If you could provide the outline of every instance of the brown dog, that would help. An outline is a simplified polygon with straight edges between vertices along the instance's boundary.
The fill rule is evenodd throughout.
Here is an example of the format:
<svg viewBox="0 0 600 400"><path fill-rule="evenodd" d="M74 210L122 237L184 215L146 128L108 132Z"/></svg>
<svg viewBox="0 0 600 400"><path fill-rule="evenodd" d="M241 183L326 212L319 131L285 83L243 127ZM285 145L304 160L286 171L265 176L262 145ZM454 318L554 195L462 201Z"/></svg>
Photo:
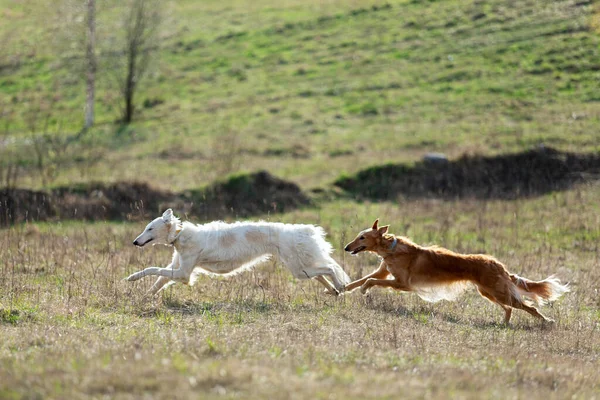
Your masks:
<svg viewBox="0 0 600 400"><path fill-rule="evenodd" d="M552 276L542 281L532 281L509 273L503 264L488 255L462 255L437 246L422 247L405 238L387 234L388 226L378 227L377 219L371 229L367 229L359 233L357 237L345 247L346 251L356 254L362 251L372 251L383 258L379 268L374 272L345 286L347 292L360 287L363 293L375 286L387 287L416 293L425 300L433 302L444 299L453 300L467 287L469 282L474 284L482 296L501 306L505 312L505 323L508 324L511 317L512 308L521 309L548 322L554 322L540 313L534 304L543 304L557 299L564 293L569 291L568 287Z"/></svg>

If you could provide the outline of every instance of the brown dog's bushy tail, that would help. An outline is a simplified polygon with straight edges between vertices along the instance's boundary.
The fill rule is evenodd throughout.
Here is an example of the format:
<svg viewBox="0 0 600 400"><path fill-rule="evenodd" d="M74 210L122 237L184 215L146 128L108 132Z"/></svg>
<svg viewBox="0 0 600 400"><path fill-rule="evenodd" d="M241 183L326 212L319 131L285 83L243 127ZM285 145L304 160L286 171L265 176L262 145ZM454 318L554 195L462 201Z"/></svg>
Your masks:
<svg viewBox="0 0 600 400"><path fill-rule="evenodd" d="M515 274L511 274L510 277L512 281L516 286L520 295L529 298L536 303L541 305L556 300L565 293L570 291L568 284L561 284L560 280L553 275L542 281L533 281L519 276Z"/></svg>

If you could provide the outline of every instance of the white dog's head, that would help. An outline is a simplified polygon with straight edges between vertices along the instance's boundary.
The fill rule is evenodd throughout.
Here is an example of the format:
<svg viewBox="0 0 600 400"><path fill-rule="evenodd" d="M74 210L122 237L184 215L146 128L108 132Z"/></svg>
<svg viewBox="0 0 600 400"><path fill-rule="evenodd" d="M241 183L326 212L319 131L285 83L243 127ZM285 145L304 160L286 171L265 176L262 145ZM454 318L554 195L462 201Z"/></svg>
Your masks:
<svg viewBox="0 0 600 400"><path fill-rule="evenodd" d="M172 244L182 229L181 221L173 215L172 209L167 209L161 217L155 219L148 224L144 230L133 242L134 245L141 247L149 243L158 244Z"/></svg>

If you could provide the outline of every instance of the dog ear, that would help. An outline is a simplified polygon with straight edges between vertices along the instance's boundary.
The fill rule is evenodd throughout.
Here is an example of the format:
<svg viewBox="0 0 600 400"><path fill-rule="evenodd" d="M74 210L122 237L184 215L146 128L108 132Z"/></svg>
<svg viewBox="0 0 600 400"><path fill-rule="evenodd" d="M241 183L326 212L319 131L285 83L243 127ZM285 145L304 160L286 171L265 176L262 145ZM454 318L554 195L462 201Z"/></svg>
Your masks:
<svg viewBox="0 0 600 400"><path fill-rule="evenodd" d="M376 219L372 227L373 230L377 230L378 228L378 221L380 220Z"/></svg>
<svg viewBox="0 0 600 400"><path fill-rule="evenodd" d="M169 208L163 213L162 217L165 222L170 222L173 216L173 213L171 208Z"/></svg>
<svg viewBox="0 0 600 400"><path fill-rule="evenodd" d="M386 225L378 229L378 233L381 235L383 235L388 232L389 225Z"/></svg>

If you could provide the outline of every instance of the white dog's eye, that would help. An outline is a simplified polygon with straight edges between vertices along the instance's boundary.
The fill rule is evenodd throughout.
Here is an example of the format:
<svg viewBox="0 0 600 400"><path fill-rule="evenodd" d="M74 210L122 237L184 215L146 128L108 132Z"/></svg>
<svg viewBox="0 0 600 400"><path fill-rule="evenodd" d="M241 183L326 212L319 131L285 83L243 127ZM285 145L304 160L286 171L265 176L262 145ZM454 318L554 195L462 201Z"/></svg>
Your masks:
<svg viewBox="0 0 600 400"><path fill-rule="evenodd" d="M149 228L148 231L154 230L153 229L153 228Z"/></svg>

